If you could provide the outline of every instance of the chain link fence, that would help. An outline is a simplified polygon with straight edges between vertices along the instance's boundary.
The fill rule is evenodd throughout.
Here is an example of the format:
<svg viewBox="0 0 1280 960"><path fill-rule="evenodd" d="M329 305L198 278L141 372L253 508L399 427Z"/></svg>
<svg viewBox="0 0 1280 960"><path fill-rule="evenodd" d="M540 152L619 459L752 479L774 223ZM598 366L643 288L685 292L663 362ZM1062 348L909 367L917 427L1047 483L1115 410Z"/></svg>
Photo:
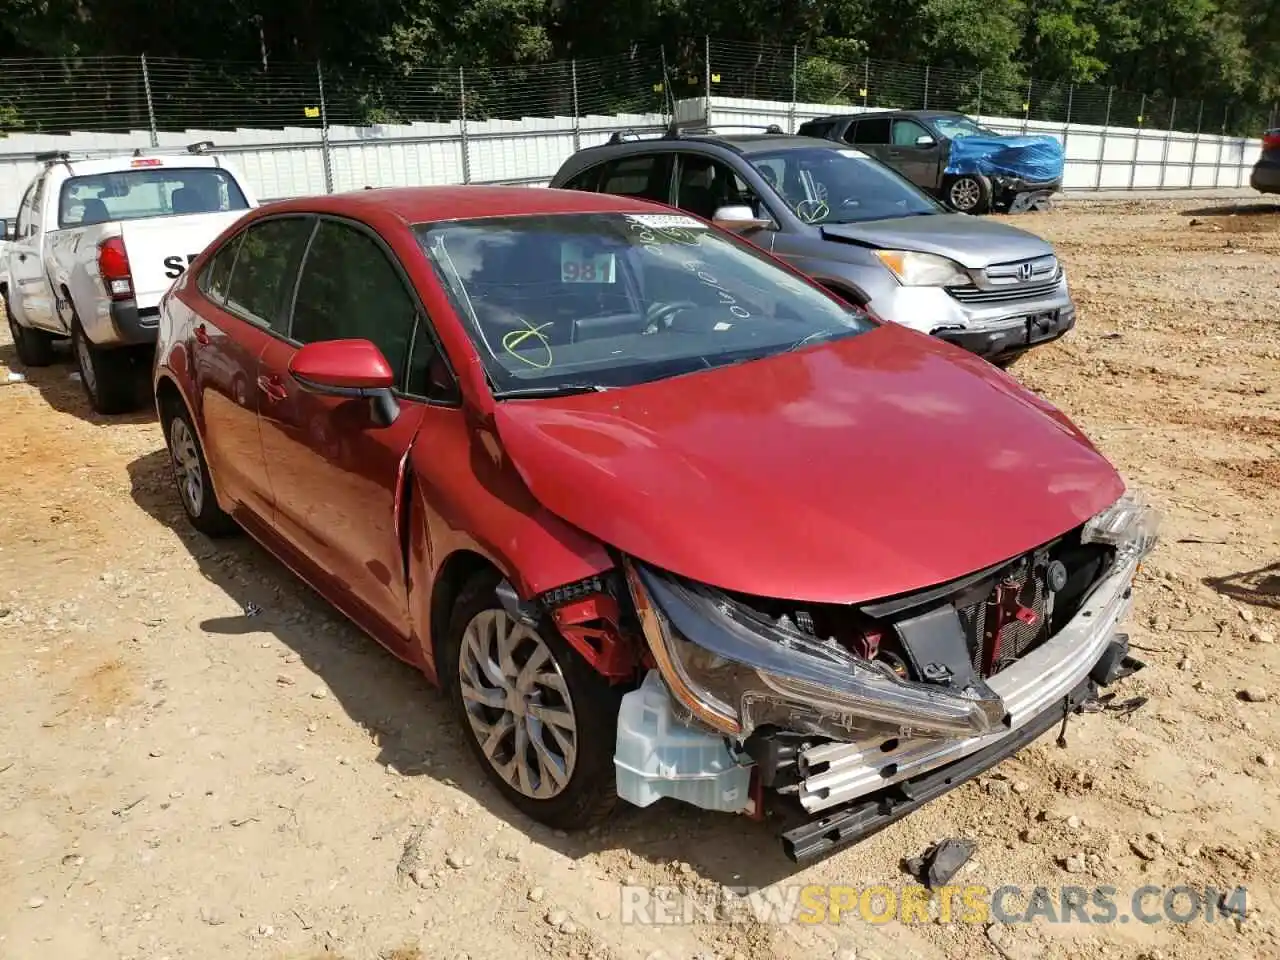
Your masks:
<svg viewBox="0 0 1280 960"><path fill-rule="evenodd" d="M1172 99L1096 85L1070 84L1023 77L1016 66L977 72L866 59L846 61L794 46L732 43L708 39L603 58L562 61L515 67L449 67L425 65L407 72L343 70L314 63L207 62L173 58L124 57L0 61L0 133L110 132L289 127L561 117L668 112L673 101L693 96L722 96L797 103L904 109L942 109L1031 121L1253 136L1280 123L1277 104Z"/></svg>
<svg viewBox="0 0 1280 960"><path fill-rule="evenodd" d="M705 45L709 93L713 96L869 108L945 110L1028 121L1255 137L1280 123L1280 105L1153 96L1102 85L1072 84L1024 77L1014 64L990 71L965 71L928 65L915 65L871 59L844 60L794 46L729 43L708 39Z"/></svg>
<svg viewBox="0 0 1280 960"><path fill-rule="evenodd" d="M865 59L844 59L786 44L743 44L696 38L606 57L501 67L424 65L408 70L342 68L311 62L214 62L175 58L125 57L0 61L0 209L13 210L39 164L38 154L51 148L92 151L176 146L209 138L239 162L262 200L375 185L462 183L545 183L569 154L622 131L660 130L676 116L683 121L777 123L793 131L807 118L839 108L953 109L981 117L1001 132L1062 124L1053 133L1074 144L1065 179L1073 190L1241 186L1248 181L1245 139L1280 124L1277 105L1174 100L1114 88L1028 80L1015 65L979 72Z"/></svg>

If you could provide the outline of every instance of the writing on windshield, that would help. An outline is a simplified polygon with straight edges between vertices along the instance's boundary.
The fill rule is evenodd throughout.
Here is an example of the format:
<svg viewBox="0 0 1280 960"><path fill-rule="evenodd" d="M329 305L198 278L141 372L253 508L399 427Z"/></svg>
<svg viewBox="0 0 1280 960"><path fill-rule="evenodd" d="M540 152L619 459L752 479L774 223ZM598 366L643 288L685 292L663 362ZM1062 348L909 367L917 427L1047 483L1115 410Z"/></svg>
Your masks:
<svg viewBox="0 0 1280 960"><path fill-rule="evenodd" d="M805 345L858 334L874 326L865 314L833 298L753 248L685 215L642 214L572 214L506 217L416 227L423 250L444 287L499 394L525 396L622 386L770 356Z"/></svg>

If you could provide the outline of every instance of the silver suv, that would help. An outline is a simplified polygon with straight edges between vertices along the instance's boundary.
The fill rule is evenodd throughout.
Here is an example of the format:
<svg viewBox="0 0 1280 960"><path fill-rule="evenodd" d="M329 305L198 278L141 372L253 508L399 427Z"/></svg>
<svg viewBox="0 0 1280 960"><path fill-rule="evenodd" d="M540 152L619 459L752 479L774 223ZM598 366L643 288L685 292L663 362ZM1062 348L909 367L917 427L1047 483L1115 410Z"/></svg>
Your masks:
<svg viewBox="0 0 1280 960"><path fill-rule="evenodd" d="M671 204L743 235L803 271L839 295L889 320L950 341L1005 367L1033 347L1058 339L1075 325L1076 312L1063 270L1051 246L1039 237L999 221L951 212L896 172L858 150L820 139L771 132L727 135L675 130L649 139L617 133L606 145L581 150L564 162L549 186L638 197Z"/></svg>

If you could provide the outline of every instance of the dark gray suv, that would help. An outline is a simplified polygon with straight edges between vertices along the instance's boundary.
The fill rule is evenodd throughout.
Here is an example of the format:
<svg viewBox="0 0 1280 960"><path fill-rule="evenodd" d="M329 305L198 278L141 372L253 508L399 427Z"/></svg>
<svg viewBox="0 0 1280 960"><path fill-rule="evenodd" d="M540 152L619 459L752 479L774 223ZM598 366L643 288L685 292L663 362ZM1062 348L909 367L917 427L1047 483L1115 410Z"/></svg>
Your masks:
<svg viewBox="0 0 1280 960"><path fill-rule="evenodd" d="M899 174L859 150L829 141L774 132L726 135L673 130L662 136L645 138L616 134L608 144L581 150L566 160L550 183L553 187L619 194L667 203L746 236L849 301L868 307L882 318L940 337L1005 366L1031 348L1059 338L1074 326L1076 314L1062 266L1047 241L1003 222L951 212Z"/></svg>

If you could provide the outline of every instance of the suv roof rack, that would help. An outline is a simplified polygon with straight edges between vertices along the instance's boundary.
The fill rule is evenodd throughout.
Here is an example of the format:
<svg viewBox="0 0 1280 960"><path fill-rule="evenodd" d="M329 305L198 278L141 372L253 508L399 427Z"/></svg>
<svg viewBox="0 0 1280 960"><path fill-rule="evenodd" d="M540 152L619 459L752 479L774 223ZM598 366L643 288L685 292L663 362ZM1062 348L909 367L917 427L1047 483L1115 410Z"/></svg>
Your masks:
<svg viewBox="0 0 1280 960"><path fill-rule="evenodd" d="M685 125L673 124L669 129L669 136L676 137L689 134L698 135L714 135L732 130L745 131L756 131L771 135L784 135L785 131L777 124L762 125L742 124L727 124L709 125L699 122Z"/></svg>
<svg viewBox="0 0 1280 960"><path fill-rule="evenodd" d="M67 163L73 160L102 159L124 156L136 157L166 155L202 155L211 151L215 145L210 139L189 144L183 147L164 147L108 148L72 151L62 150L39 152L34 155L35 161L46 164Z"/></svg>
<svg viewBox="0 0 1280 960"><path fill-rule="evenodd" d="M731 129L757 131L772 135L784 135L785 131L777 124L762 125L736 124L709 126L701 121L681 123L674 121L664 128L643 127L638 129L632 128L616 131L609 137L608 144L613 145L646 138L642 134L654 139L677 139L689 135L716 135L727 128Z"/></svg>

